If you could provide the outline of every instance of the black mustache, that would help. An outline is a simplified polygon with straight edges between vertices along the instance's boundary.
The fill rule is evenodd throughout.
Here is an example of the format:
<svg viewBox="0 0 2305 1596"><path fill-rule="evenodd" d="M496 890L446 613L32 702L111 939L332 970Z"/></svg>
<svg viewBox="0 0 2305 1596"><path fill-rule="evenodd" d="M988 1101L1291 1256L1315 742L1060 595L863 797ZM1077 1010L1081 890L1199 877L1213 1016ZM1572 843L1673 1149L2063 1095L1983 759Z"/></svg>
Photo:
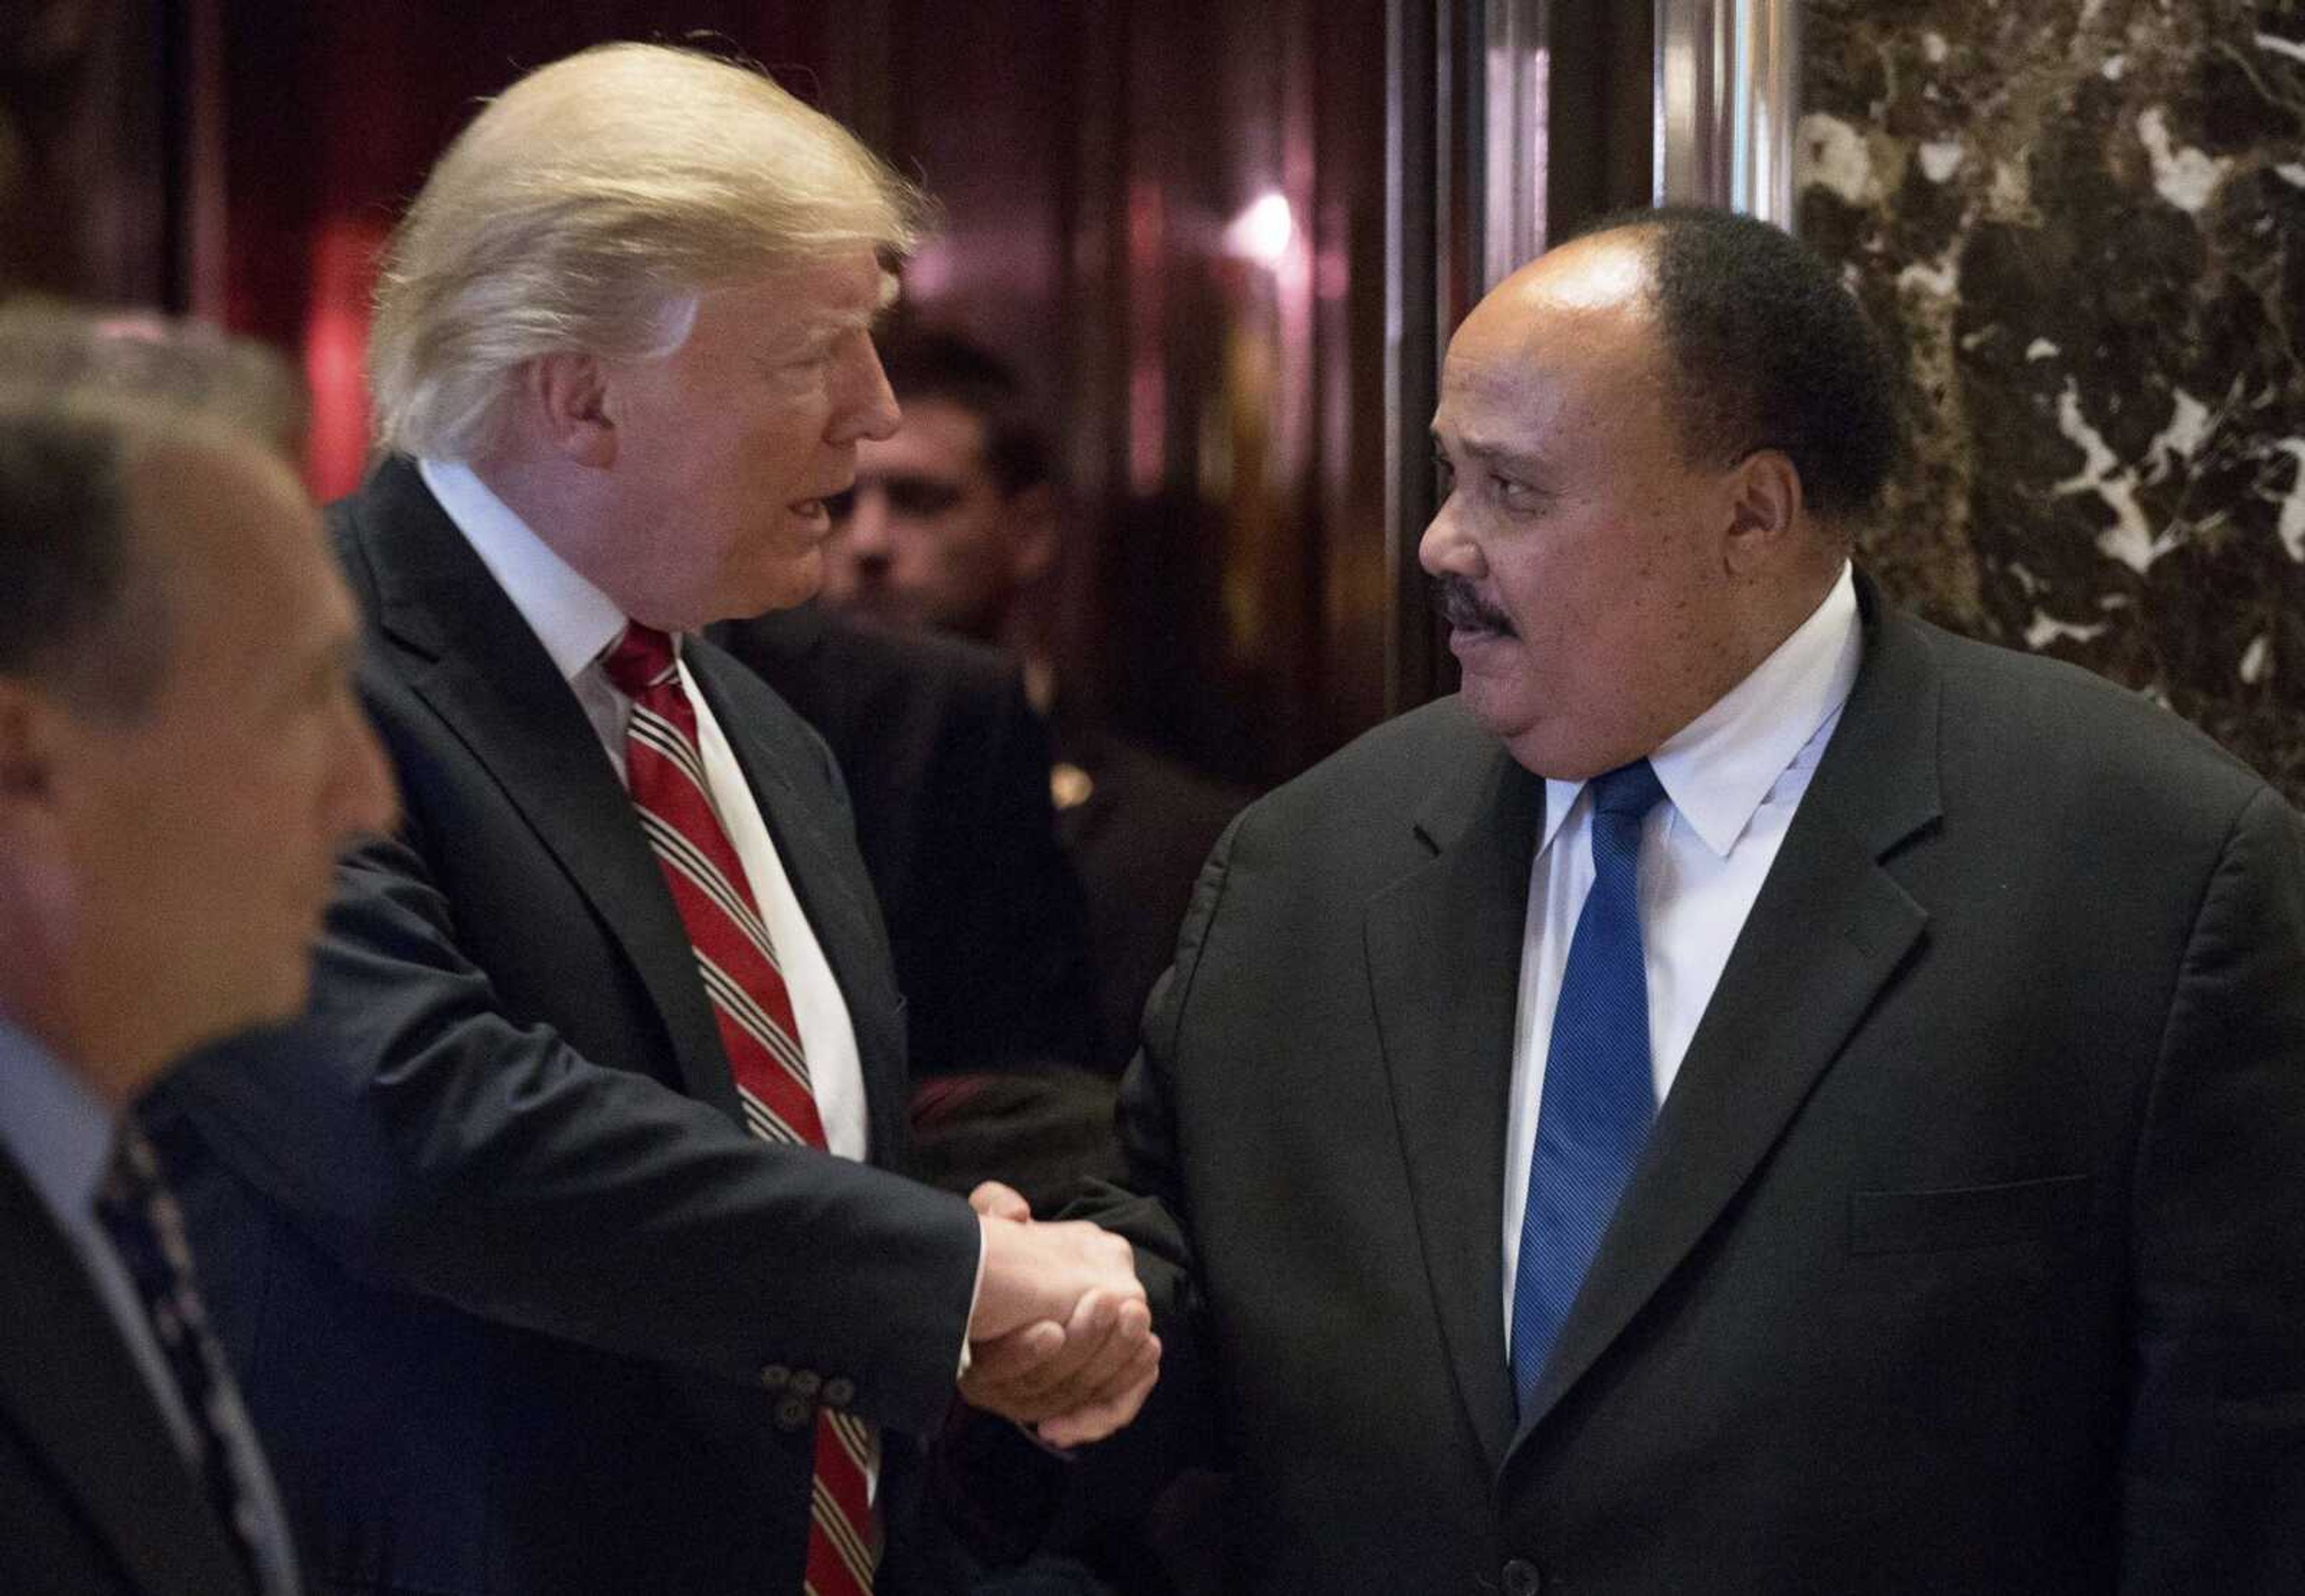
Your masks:
<svg viewBox="0 0 2305 1596"><path fill-rule="evenodd" d="M1483 601L1469 582L1459 575L1449 574L1431 579L1431 602L1444 621L1454 629L1493 631L1510 635L1514 630L1508 617Z"/></svg>

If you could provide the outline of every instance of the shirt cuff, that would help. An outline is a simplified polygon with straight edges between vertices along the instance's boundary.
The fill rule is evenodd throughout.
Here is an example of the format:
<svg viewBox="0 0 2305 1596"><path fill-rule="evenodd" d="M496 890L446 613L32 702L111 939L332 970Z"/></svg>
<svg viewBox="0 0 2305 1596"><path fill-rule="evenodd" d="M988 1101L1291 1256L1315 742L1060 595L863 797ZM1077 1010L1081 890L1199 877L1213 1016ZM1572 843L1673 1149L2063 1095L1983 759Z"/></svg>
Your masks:
<svg viewBox="0 0 2305 1596"><path fill-rule="evenodd" d="M977 1306L983 1282L986 1264L986 1247L982 1220L979 1220L977 1261L966 1323L971 1326L975 1322ZM974 1362L965 1324L957 1360L957 1380L966 1377Z"/></svg>

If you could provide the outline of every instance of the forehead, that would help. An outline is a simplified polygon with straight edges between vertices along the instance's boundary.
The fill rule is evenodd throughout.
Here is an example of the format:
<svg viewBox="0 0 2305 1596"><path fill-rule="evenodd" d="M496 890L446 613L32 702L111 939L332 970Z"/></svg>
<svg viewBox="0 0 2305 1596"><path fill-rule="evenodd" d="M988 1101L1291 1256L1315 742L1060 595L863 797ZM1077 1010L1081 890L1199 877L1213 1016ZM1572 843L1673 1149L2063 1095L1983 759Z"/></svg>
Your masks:
<svg viewBox="0 0 2305 1596"><path fill-rule="evenodd" d="M767 343L788 343L866 327L896 296L896 279L882 268L871 250L860 248L826 261L778 270L745 281L712 286L699 293L696 322L719 338L733 336ZM698 342L693 327L686 344Z"/></svg>
<svg viewBox="0 0 2305 1596"><path fill-rule="evenodd" d="M1443 369L1434 429L1443 438L1479 452L1508 452L1539 439L1561 444L1561 434L1620 430L1662 409L1662 370L1649 318L1637 302L1620 299L1585 301L1546 293L1512 293L1510 283L1478 305L1451 340Z"/></svg>
<svg viewBox="0 0 2305 1596"><path fill-rule="evenodd" d="M259 654L312 632L340 630L351 624L314 508L285 465L251 447L245 451L170 446L153 450L139 461L132 476L131 502L137 553L198 630L214 632L228 646Z"/></svg>

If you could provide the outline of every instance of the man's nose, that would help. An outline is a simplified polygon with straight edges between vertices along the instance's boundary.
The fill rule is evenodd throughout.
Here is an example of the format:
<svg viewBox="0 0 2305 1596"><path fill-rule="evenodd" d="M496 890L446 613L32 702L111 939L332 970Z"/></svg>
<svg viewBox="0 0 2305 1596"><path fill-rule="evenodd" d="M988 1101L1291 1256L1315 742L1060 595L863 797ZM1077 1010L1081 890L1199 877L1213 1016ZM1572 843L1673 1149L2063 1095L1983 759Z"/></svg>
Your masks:
<svg viewBox="0 0 2305 1596"><path fill-rule="evenodd" d="M1442 502L1420 539L1418 548L1419 565L1430 575L1453 574L1475 579L1484 573L1484 563L1474 540L1466 534L1454 497Z"/></svg>
<svg viewBox="0 0 2305 1596"><path fill-rule="evenodd" d="M884 565L891 554L887 496L879 485L860 480L855 487L848 513L841 530L850 556L861 565Z"/></svg>

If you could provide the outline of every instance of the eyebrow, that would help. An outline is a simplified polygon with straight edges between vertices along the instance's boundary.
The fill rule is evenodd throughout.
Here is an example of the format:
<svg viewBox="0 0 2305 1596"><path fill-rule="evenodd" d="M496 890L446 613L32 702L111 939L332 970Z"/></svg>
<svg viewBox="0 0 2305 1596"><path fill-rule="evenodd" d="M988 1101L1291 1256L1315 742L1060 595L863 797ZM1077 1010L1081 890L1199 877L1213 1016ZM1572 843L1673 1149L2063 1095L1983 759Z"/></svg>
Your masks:
<svg viewBox="0 0 2305 1596"><path fill-rule="evenodd" d="M1470 437L1459 436L1456 446L1458 452L1467 457L1487 463L1505 465L1529 474L1545 474L1552 469L1551 463L1543 455ZM1445 452L1449 447L1437 427L1428 430L1433 445Z"/></svg>

